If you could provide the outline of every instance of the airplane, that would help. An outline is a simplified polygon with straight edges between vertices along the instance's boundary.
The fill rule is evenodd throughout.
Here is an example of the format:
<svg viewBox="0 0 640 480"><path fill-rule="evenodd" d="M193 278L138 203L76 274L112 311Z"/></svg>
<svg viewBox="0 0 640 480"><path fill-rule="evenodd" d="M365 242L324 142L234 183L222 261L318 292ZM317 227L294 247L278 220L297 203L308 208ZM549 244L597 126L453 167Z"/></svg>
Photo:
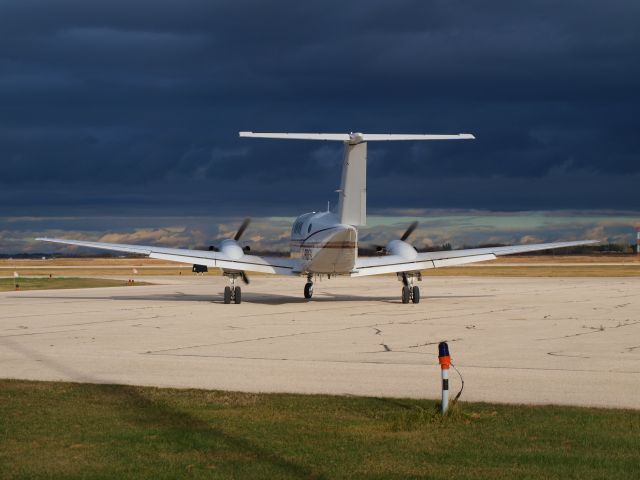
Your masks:
<svg viewBox="0 0 640 480"><path fill-rule="evenodd" d="M224 290L224 304L240 304L242 299L241 287L236 285L237 278L249 285L248 272L305 277L304 298L311 299L313 295L314 280L318 278L341 276L357 277L395 273L402 284L401 303L420 303L420 291L415 281L422 281L422 270L493 260L496 256L590 244L598 241L589 240L419 253L407 240L418 224L414 222L400 238L392 240L384 247L378 247L378 256L358 257L358 226L366 225L366 183L367 143L373 141L412 141L467 140L476 139L472 134L437 135L431 134L306 133L267 133L239 132L240 137L296 140L335 141L344 143L342 174L337 211L311 212L299 215L291 227L290 258L251 255L249 246L242 247L239 242L249 223L249 218L243 222L234 236L207 250L196 250L49 238L38 238L38 240L113 251L146 255L151 258L193 265L193 272L206 272L210 268L219 268L230 283Z"/></svg>

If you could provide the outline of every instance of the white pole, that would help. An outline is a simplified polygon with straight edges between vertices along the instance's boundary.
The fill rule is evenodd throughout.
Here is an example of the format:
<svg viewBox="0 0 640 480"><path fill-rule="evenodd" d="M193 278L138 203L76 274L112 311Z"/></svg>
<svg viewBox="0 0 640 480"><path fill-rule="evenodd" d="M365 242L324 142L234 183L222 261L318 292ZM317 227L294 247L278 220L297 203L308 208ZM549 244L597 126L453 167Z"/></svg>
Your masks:
<svg viewBox="0 0 640 480"><path fill-rule="evenodd" d="M442 375L442 414L446 414L449 404L449 389L448 385L449 375L448 376L449 370L447 369L441 369Z"/></svg>
<svg viewBox="0 0 640 480"><path fill-rule="evenodd" d="M446 342L440 342L438 346L438 357L441 368L442 390L442 396L441 409L443 416L447 412L449 404L449 368L451 363L448 346Z"/></svg>

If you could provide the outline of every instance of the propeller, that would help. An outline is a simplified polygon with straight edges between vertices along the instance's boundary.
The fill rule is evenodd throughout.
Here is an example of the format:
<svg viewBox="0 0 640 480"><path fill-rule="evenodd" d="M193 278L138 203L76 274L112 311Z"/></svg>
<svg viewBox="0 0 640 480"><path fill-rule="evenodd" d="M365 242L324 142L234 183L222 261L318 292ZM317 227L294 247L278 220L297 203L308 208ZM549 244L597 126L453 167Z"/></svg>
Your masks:
<svg viewBox="0 0 640 480"><path fill-rule="evenodd" d="M418 221L413 221L409 226L400 238L401 241L405 242L411 235L416 229L419 223ZM386 255L387 251L387 246L375 245L375 250L378 255Z"/></svg>
<svg viewBox="0 0 640 480"><path fill-rule="evenodd" d="M245 218L240 226L237 231L234 237L234 240L237 241L239 240L248 226L251 222L251 218Z"/></svg>
<svg viewBox="0 0 640 480"><path fill-rule="evenodd" d="M414 232L418 225L418 221L413 221L410 225L400 239L402 241L406 241L409 236Z"/></svg>

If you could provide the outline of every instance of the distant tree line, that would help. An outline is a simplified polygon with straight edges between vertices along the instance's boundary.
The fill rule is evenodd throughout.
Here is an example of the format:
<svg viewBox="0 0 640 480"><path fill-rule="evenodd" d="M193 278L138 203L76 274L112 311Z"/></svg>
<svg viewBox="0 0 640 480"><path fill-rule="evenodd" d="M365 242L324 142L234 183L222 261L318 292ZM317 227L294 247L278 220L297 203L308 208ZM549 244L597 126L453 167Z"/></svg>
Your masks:
<svg viewBox="0 0 640 480"><path fill-rule="evenodd" d="M527 252L515 255L601 255L605 254L618 255L628 255L636 253L636 245L620 243L605 243L594 245L587 245L534 252ZM97 253L68 254L26 253L6 254L0 253L0 259L38 259L45 257L49 259L56 258L146 258L146 255L136 254L95 252ZM417 248L421 252L429 252L450 251L454 249L451 243ZM485 243L473 245L465 245L460 248L462 249L501 247L509 245L496 243ZM257 251L250 254L283 257L289 256L289 251ZM375 249L368 246L360 246L357 253L362 256L372 256L378 254Z"/></svg>
<svg viewBox="0 0 640 480"><path fill-rule="evenodd" d="M545 250L534 252L526 252L517 255L585 255L620 254L636 254L636 244L616 243L604 243L602 244L577 246L573 247L567 247L559 249ZM446 243L422 248L417 249L421 252L429 252L448 251L453 250L451 243ZM479 244L464 245L459 249L491 248L494 247L504 247L510 245L498 243L483 243Z"/></svg>
<svg viewBox="0 0 640 480"><path fill-rule="evenodd" d="M558 254L565 255L592 255L613 254L620 255L636 253L636 246L634 245L617 243L602 243L604 244L586 245L550 250L526 253L526 255L554 255Z"/></svg>

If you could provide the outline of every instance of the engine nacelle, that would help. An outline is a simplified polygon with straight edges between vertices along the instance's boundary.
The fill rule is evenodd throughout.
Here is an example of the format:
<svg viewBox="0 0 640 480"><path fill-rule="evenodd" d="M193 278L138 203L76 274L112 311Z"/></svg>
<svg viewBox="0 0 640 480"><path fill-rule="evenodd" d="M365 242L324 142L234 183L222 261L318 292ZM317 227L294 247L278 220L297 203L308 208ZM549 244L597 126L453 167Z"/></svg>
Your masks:
<svg viewBox="0 0 640 480"><path fill-rule="evenodd" d="M239 259L245 255L244 251L237 241L231 239L227 239L222 241L219 248L220 252L229 258L235 260Z"/></svg>
<svg viewBox="0 0 640 480"><path fill-rule="evenodd" d="M393 240L388 243L386 248L387 254L398 255L408 260L413 260L417 257L418 253L414 247L408 243L401 240Z"/></svg>

